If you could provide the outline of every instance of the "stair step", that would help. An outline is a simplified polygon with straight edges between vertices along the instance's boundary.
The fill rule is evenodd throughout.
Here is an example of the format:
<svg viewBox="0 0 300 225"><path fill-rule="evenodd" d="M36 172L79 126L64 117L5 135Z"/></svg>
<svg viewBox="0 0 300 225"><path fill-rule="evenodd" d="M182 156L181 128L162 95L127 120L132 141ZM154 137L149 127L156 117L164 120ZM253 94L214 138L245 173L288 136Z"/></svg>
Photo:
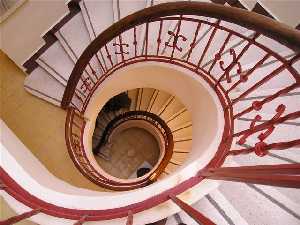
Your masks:
<svg viewBox="0 0 300 225"><path fill-rule="evenodd" d="M155 101L152 106L151 111L152 113L157 114L162 108L166 103L169 98L170 98L170 94L166 93L166 92L159 90L159 92L155 100Z"/></svg>
<svg viewBox="0 0 300 225"><path fill-rule="evenodd" d="M176 129L172 130L173 139L175 140L179 139L183 137L192 137L192 127L191 123L186 124L188 125L184 125Z"/></svg>
<svg viewBox="0 0 300 225"><path fill-rule="evenodd" d="M183 127L189 123L191 123L191 116L189 112L189 111L182 109L184 110L179 111L176 115L167 120L167 124L171 130L175 130L180 128Z"/></svg>
<svg viewBox="0 0 300 225"><path fill-rule="evenodd" d="M69 78L74 66L74 62L72 61L59 42L56 42L52 45L41 55L37 61L37 63L64 85L66 86Z"/></svg>
<svg viewBox="0 0 300 225"><path fill-rule="evenodd" d="M188 156L188 153L174 153L174 151L171 159L171 161L177 164L181 164L180 165L184 163L184 162Z"/></svg>
<svg viewBox="0 0 300 225"><path fill-rule="evenodd" d="M25 89L32 94L36 96L52 103L55 105L60 106L60 105L63 95L65 87L51 76L50 74L40 67L37 67L30 75L25 78L24 85Z"/></svg>
<svg viewBox="0 0 300 225"><path fill-rule="evenodd" d="M96 37L111 25L112 25L114 21L113 18L113 5L112 1L103 1L87 0L83 0L79 3L84 19L85 23L87 26L91 39L93 39Z"/></svg>
<svg viewBox="0 0 300 225"><path fill-rule="evenodd" d="M69 21L55 34L64 47L65 49L73 60L75 63L79 57L89 44L91 42L83 17L82 13L78 13L77 15L72 18L73 19Z"/></svg>

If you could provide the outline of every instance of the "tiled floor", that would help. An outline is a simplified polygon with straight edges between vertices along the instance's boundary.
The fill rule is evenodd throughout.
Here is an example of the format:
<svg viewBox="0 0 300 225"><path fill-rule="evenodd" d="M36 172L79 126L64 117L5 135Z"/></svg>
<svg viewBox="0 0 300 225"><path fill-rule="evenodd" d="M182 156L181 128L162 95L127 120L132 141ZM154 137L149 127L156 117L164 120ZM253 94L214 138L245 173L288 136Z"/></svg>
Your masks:
<svg viewBox="0 0 300 225"><path fill-rule="evenodd" d="M64 137L66 112L60 108L35 97L25 91L23 85L25 75L4 53L0 51L0 66L1 70L0 74L1 82L1 105L0 116L8 126L18 137L46 167L49 171L57 177L73 185L78 187L101 191L107 191L99 187L87 179L77 170L69 156L67 150Z"/></svg>
<svg viewBox="0 0 300 225"><path fill-rule="evenodd" d="M143 129L135 128L131 128L124 131L119 134L112 140L111 157L110 161L107 161L99 157L95 157L97 161L102 168L111 175L119 178L126 179L132 175L145 160L153 166L157 163L159 156L159 147L157 142L155 138L148 132Z"/></svg>

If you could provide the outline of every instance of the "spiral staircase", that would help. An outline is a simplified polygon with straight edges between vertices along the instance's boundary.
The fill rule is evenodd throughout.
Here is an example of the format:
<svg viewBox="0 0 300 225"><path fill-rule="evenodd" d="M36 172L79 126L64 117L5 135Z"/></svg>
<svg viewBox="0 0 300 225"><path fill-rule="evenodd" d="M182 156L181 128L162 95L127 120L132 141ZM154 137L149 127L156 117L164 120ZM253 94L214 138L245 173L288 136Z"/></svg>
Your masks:
<svg viewBox="0 0 300 225"><path fill-rule="evenodd" d="M23 64L28 74L23 87L32 94L66 110L65 136L70 158L82 175L106 191L100 192L77 188L60 180L48 172L3 123L3 138L2 159L0 173L1 194L5 200L19 215L9 218L3 218L0 224L14 224L27 219L39 224L170 224L288 224L295 225L300 223L300 127L300 32L265 16L275 17L261 7L254 7L253 10L266 16L245 10L245 6L238 1L211 1L162 3L158 1L102 1L75 0L68 2L70 14L54 25L48 35L48 42ZM160 137L160 157L149 173L135 179L122 179L109 175L102 167L93 150L107 142L117 129L124 125L142 123ZM121 93L126 93L131 104L109 113L101 111L109 100Z"/></svg>

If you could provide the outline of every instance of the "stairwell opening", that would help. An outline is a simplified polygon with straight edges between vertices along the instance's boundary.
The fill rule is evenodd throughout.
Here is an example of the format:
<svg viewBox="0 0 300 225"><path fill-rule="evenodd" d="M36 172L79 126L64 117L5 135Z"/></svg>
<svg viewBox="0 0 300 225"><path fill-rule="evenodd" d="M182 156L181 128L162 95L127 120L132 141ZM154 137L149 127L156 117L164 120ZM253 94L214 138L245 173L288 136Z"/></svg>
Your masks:
<svg viewBox="0 0 300 225"><path fill-rule="evenodd" d="M140 178L151 173L155 174L155 180L166 176L174 172L183 164L189 153L192 142L192 125L190 113L177 97L164 91L152 88L135 88L118 94L108 100L98 114L96 119L92 142L93 153L96 161L103 170L112 177L108 178L133 179ZM158 170L159 167L163 167L163 170Z"/></svg>
<svg viewBox="0 0 300 225"><path fill-rule="evenodd" d="M104 147L106 151L107 155L103 157L95 154L95 158L100 166L108 173L113 176L118 178L125 179L135 178L140 177L137 172L141 169L149 169L142 176L145 175L155 166L159 159L160 151L158 144L155 138L145 129L134 127L130 127L115 135L113 139Z"/></svg>
<svg viewBox="0 0 300 225"><path fill-rule="evenodd" d="M176 160L172 160L173 164L167 167L167 173L163 174L159 180L163 180L169 177L179 182L195 174L198 170L206 165L212 157L217 149L218 143L222 134L224 121L220 103L218 97L210 89L209 85L199 77L189 71L176 66L163 63L153 62L144 62L127 66L115 72L104 81L95 91L85 111L85 117L89 118L85 128L83 142L86 150L88 150L87 155L92 165L97 169L102 170L95 158L92 152L93 142L92 140L98 114L110 98L124 92L136 89L155 89L176 97L182 104L190 114L185 122L193 123L192 132L181 139L191 140L186 147L185 143L180 141L180 136L173 139L178 142L178 147L174 148L176 157L189 148L187 156L178 166ZM174 130L175 124L170 128Z"/></svg>

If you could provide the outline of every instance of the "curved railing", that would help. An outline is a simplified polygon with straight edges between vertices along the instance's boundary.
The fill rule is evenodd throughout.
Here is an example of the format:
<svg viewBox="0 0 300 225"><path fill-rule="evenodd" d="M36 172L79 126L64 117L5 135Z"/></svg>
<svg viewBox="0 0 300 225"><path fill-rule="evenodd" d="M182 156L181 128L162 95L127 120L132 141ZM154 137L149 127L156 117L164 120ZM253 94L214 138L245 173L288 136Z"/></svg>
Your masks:
<svg viewBox="0 0 300 225"><path fill-rule="evenodd" d="M289 164L230 167L220 167L227 157L239 154L250 154L254 151L257 156L264 156L270 151L280 151L299 146L300 142L299 136L293 139L284 138L278 127L285 123L300 118L300 109L293 106L293 102L285 102L283 97L288 96L300 87L299 63L300 55L300 32L263 16L243 10L204 3L188 2L176 2L163 4L148 8L127 17L113 25L97 37L83 53L76 64L69 80L63 99L62 105L65 109L70 105L74 107L83 115L93 93L101 83L119 69L134 63L149 61L166 63L182 67L193 72L209 84L217 95L224 111L225 125L221 143L215 156L205 168L199 168L199 173L195 176L162 193L158 193L145 201L115 209L99 210L93 211L70 209L64 209L44 203L32 196L15 183L2 170L1 177L3 189L26 205L47 214L59 217L80 220L77 224L81 224L85 221L94 221L128 217L128 224L132 224L132 215L156 206L170 199L200 223L209 224L213 223L194 210L175 196L198 184L205 178L238 181L288 187L300 187L299 164L295 163ZM260 90L266 85L283 76L279 86L273 92L263 96L248 96L254 92ZM253 147L248 149L236 149L238 145L244 146L249 137L258 136ZM273 117L264 118L260 110L268 105ZM249 126L240 130L236 130L241 119L249 119ZM243 60L254 56L251 67L244 68L245 64ZM256 72L265 65L271 63L275 66L267 71ZM284 55L277 49L282 49L282 44L290 54ZM237 40L239 49L232 46L228 48L228 44ZM277 136L276 142L269 143L268 137ZM203 47L199 53L194 55L200 42ZM238 96L233 94L233 90L242 87ZM186 23L193 24L194 29L185 29ZM251 102L244 105L238 105L246 99ZM224 40L214 40L218 35L223 36ZM96 72L95 63L102 71ZM207 54L214 47L214 53ZM174 24L171 28L165 24ZM241 118L247 114L250 118ZM192 32L187 35L183 32ZM232 144L234 139L237 145ZM226 55L230 61L225 60Z"/></svg>
<svg viewBox="0 0 300 225"><path fill-rule="evenodd" d="M154 182L164 170L172 156L173 150L173 138L171 130L161 118L152 113L144 111L131 111L123 113L116 117L110 122L108 124L104 132L104 138L109 136L113 130L123 123L132 120L141 120L146 122L155 127L158 132L160 133L163 138L164 148L165 149L164 154L157 167L157 168L135 181L127 180L117 181L107 177L97 170L90 162L87 156L83 141L83 132L86 124L84 118L73 108L69 108L66 121L66 142L69 150L69 154L75 165L83 175L96 184L109 189L121 191L129 190L146 186Z"/></svg>

